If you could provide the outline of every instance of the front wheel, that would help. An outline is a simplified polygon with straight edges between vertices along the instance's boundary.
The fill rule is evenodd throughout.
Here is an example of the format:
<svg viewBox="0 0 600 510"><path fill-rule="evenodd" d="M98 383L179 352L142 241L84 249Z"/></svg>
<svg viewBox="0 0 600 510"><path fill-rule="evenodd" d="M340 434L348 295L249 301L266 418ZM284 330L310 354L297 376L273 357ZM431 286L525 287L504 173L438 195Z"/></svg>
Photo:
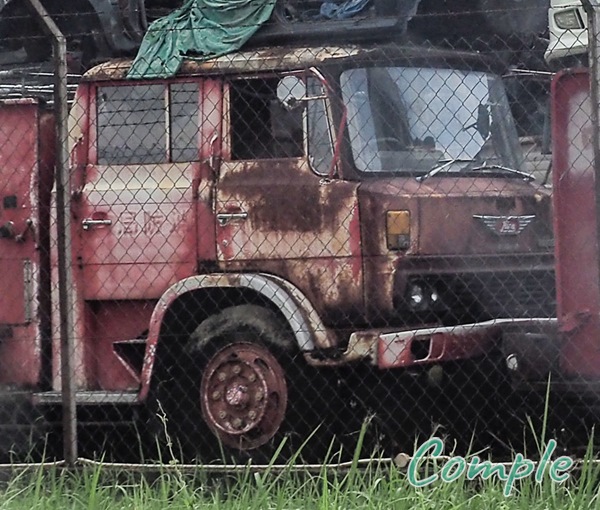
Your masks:
<svg viewBox="0 0 600 510"><path fill-rule="evenodd" d="M273 311L256 305L241 305L228 308L208 318L197 327L176 362L172 362L162 379L155 386L155 398L151 399L163 413L163 421L155 428L170 435L166 444L172 444L177 459L209 461L216 460L267 463L277 455L277 461L288 461L302 445L301 458L319 458L327 448L332 437L329 433L335 396L326 374L306 364L291 332ZM311 436L310 445L304 442Z"/></svg>
<svg viewBox="0 0 600 510"><path fill-rule="evenodd" d="M199 394L203 419L214 435L226 446L241 451L250 451L266 445L276 436L282 425L286 414L288 395L288 389L284 370L278 359L264 346L258 343L233 341L212 355L205 366L201 381Z"/></svg>

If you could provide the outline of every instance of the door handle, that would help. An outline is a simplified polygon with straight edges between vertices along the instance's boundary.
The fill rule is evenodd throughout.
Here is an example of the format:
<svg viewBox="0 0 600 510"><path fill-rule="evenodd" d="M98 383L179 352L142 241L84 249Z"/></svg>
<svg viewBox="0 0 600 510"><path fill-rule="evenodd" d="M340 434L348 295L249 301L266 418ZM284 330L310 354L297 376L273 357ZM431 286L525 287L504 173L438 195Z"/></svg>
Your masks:
<svg viewBox="0 0 600 510"><path fill-rule="evenodd" d="M112 220L108 219L95 219L87 218L83 220L82 219L82 224L83 230L88 230L93 227L100 226L108 226L112 225Z"/></svg>
<svg viewBox="0 0 600 510"><path fill-rule="evenodd" d="M224 226L231 222L236 221L242 221L248 219L248 213L243 211L239 212L223 213L218 213L216 216L218 222L220 226Z"/></svg>

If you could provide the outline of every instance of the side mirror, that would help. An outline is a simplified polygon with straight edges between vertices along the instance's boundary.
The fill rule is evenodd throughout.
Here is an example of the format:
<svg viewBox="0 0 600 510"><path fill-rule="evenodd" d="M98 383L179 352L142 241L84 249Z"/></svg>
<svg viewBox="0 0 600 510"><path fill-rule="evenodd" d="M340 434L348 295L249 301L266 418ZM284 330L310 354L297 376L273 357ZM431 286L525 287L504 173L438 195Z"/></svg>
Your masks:
<svg viewBox="0 0 600 510"><path fill-rule="evenodd" d="M489 138L491 129L491 116L490 111L488 105L480 104L478 108L477 123L476 128L477 130L485 141Z"/></svg>
<svg viewBox="0 0 600 510"><path fill-rule="evenodd" d="M301 106L302 102L307 100L307 91L305 82L299 77L289 75L291 76L286 76L280 80L277 86L277 97L286 109L292 110Z"/></svg>
<svg viewBox="0 0 600 510"><path fill-rule="evenodd" d="M477 112L477 119L475 123L468 125L463 128L463 131L466 131L475 128L485 141L487 141L490 135L492 121L489 106L485 104L479 104Z"/></svg>

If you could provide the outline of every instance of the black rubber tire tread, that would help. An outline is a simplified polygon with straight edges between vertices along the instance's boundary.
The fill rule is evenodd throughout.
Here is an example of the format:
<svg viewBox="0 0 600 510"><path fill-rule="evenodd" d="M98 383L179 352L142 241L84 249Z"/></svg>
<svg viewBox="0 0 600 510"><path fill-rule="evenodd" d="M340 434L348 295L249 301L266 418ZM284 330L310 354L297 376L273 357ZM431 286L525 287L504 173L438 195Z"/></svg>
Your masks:
<svg viewBox="0 0 600 510"><path fill-rule="evenodd" d="M247 328L249 333L254 333L259 335L263 344L270 347L274 347L285 352L292 353L295 348L295 341L291 333L284 326L274 312L263 307L255 305L240 305L225 309L203 321L192 334L185 350L188 355L193 355L197 353L202 353L209 344L230 339L232 335L240 334L240 328Z"/></svg>

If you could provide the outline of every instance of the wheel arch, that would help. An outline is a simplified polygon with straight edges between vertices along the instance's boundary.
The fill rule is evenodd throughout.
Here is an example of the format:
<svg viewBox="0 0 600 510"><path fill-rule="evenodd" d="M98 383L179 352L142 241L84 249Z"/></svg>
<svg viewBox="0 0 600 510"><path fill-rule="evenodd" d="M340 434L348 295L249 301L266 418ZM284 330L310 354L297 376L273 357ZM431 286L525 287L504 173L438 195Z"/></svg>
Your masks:
<svg viewBox="0 0 600 510"><path fill-rule="evenodd" d="M139 398L144 401L148 394L154 370L159 345L180 345L172 339L190 334L201 321L226 307L244 304L259 304L274 311L287 325L294 337L299 349L303 352L334 347L336 342L332 334L326 329L317 312L308 299L299 289L283 279L272 275L264 274L229 273L192 276L174 284L162 295L155 307L150 322L142 372L141 385Z"/></svg>

